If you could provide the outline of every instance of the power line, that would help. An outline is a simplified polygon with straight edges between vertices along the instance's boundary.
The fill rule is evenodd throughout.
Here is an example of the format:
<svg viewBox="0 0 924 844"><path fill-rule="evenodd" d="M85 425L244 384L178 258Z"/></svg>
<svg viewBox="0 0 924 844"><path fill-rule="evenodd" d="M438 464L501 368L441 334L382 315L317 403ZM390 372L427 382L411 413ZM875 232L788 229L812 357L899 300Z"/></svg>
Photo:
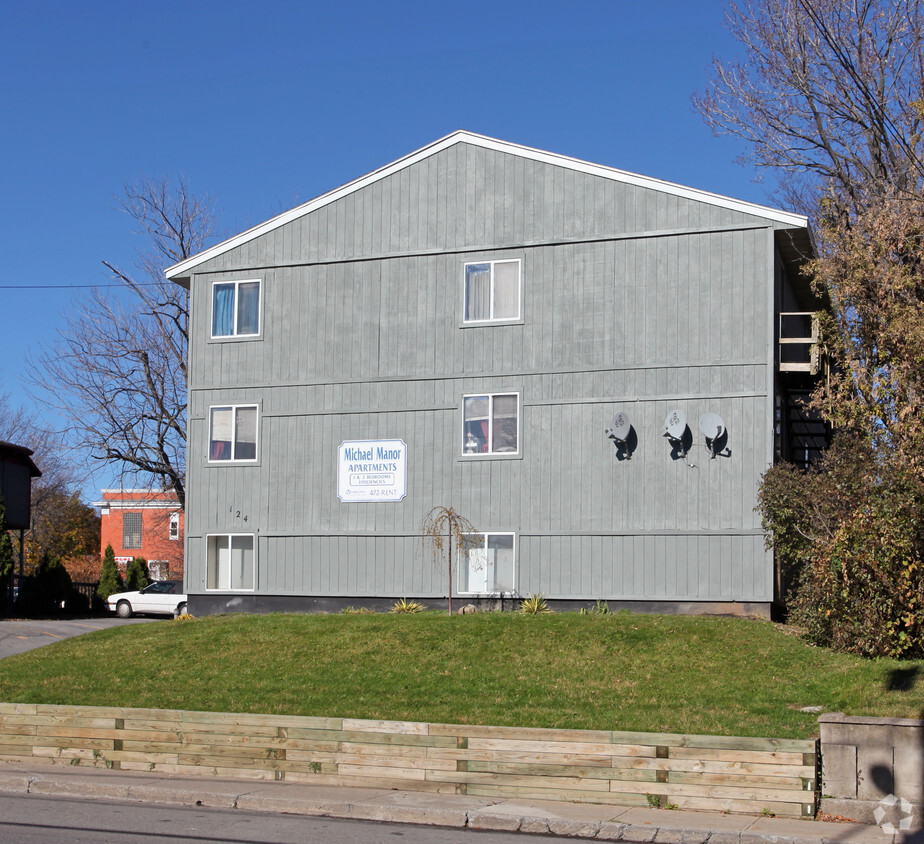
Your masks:
<svg viewBox="0 0 924 844"><path fill-rule="evenodd" d="M123 288L124 285L116 283L108 284L63 285L4 285L0 284L0 289L41 290L68 289L92 289ZM136 286L157 286L156 282L136 282Z"/></svg>

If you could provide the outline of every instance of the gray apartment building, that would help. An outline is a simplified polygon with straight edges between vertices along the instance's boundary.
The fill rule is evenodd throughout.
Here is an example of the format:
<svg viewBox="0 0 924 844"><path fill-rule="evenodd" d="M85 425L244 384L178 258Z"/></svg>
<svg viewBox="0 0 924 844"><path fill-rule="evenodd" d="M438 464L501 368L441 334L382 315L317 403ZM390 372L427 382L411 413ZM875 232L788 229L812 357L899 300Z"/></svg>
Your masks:
<svg viewBox="0 0 924 844"><path fill-rule="evenodd" d="M401 596L440 603L448 591L447 573L421 548L420 523L434 505L452 506L479 529L453 575L454 597L478 605L540 592L563 609L606 598L612 605L662 611L768 613L779 585L755 508L758 478L777 458L811 461L826 435L798 406L819 369L813 313L822 307L798 271L813 249L805 217L460 131L171 267L166 276L191 291L185 572L190 612L332 610L348 604L386 606Z"/></svg>

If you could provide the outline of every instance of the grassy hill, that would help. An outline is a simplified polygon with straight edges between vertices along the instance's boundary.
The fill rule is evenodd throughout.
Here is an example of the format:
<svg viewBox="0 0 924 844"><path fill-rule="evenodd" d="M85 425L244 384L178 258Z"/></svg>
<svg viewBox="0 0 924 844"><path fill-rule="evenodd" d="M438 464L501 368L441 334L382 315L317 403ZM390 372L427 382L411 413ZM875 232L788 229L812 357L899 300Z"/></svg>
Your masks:
<svg viewBox="0 0 924 844"><path fill-rule="evenodd" d="M806 738L817 734L817 714L799 711L808 705L855 714L921 717L924 710L924 663L866 660L813 648L780 626L753 620L627 614L527 616L509 613L454 616L429 612L421 615L231 615L115 628L64 641L0 661L0 701L167 708L569 728L632 730Z"/></svg>

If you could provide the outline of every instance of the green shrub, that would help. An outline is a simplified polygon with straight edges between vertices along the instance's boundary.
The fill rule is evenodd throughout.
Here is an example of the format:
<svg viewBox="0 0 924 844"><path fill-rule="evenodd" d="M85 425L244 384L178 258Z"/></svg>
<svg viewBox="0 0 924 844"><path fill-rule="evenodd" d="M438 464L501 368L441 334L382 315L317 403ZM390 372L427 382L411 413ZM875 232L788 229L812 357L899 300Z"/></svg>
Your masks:
<svg viewBox="0 0 924 844"><path fill-rule="evenodd" d="M836 442L817 469L804 473L787 464L774 467L765 474L759 494L759 509L787 581L789 620L805 629L807 638L816 644L869 657L924 657L924 486L913 474L888 467L864 442Z"/></svg>
<svg viewBox="0 0 924 844"><path fill-rule="evenodd" d="M808 638L815 643L872 657L916 657L924 655L924 565L922 561L924 513L924 495L916 483L899 481L877 486L838 527L832 536L816 543L810 563L803 573L799 590L793 601L792 619L807 629Z"/></svg>
<svg viewBox="0 0 924 844"><path fill-rule="evenodd" d="M402 613L417 613L421 612L425 609L424 605L416 601L409 601L405 598L397 601L390 610L391 613L401 614Z"/></svg>
<svg viewBox="0 0 924 844"><path fill-rule="evenodd" d="M123 591L125 591L125 585L116 562L113 549L110 543L105 549L101 572L100 582L97 587L97 596L105 604L106 599L112 594Z"/></svg>
<svg viewBox="0 0 924 844"><path fill-rule="evenodd" d="M519 612L526 614L545 614L553 612L547 603L545 596L541 594L532 594L520 602Z"/></svg>
<svg viewBox="0 0 924 844"><path fill-rule="evenodd" d="M147 586L150 582L150 577L147 562L144 557L134 557L127 566L125 584L126 591L139 591Z"/></svg>
<svg viewBox="0 0 924 844"><path fill-rule="evenodd" d="M89 613L91 609L91 601L87 596L76 588L72 588L69 597L65 600L64 613L71 615L84 615Z"/></svg>
<svg viewBox="0 0 924 844"><path fill-rule="evenodd" d="M33 617L45 617L61 615L64 611L66 603L74 591L69 574L60 561L45 554L32 574L21 583L15 609L20 614Z"/></svg>

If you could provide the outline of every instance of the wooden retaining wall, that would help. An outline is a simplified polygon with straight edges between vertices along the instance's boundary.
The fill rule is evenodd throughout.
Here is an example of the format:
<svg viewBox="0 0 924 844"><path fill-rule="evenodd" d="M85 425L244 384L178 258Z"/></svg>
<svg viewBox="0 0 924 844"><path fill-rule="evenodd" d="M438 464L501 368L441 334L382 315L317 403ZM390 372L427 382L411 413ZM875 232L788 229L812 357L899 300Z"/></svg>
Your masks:
<svg viewBox="0 0 924 844"><path fill-rule="evenodd" d="M332 718L214 713L166 710L0 703L0 760L76 765L183 775L237 777L533 799L758 813L766 810L780 816L811 816L815 813L816 742L801 740L455 725Z"/></svg>

